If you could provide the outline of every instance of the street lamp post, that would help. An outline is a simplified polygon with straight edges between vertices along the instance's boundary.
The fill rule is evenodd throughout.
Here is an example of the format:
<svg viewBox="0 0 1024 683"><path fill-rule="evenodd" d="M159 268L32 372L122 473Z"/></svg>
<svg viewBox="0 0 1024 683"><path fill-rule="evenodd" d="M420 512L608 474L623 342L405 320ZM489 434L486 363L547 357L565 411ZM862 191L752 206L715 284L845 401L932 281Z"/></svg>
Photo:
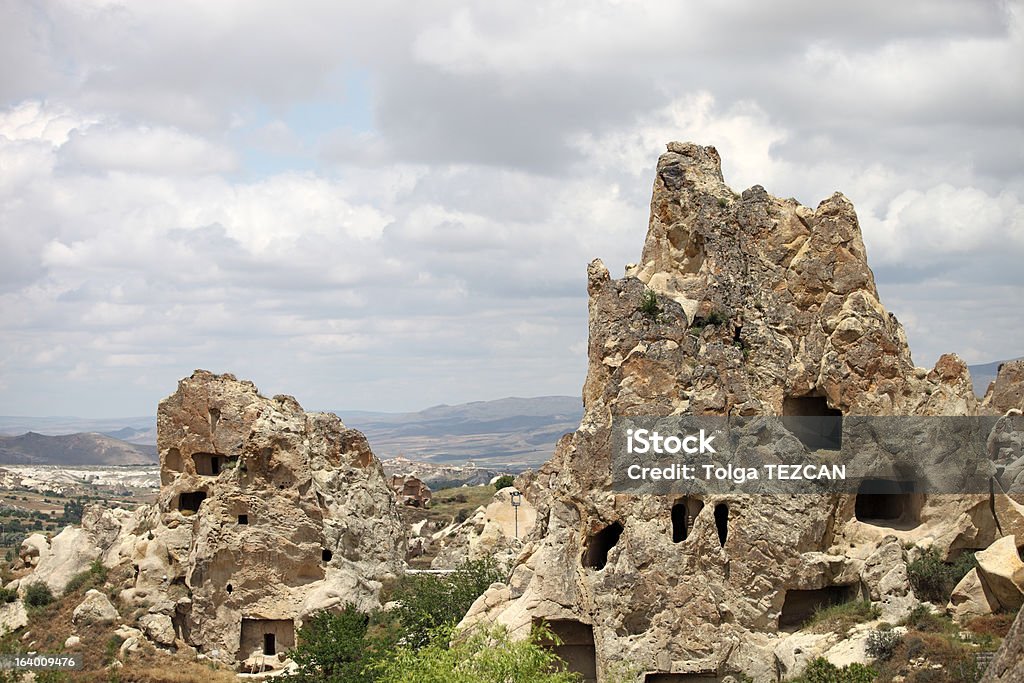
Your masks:
<svg viewBox="0 0 1024 683"><path fill-rule="evenodd" d="M515 512L515 538L518 539L518 509L521 504L521 500L522 494L515 490L510 493L511 503Z"/></svg>

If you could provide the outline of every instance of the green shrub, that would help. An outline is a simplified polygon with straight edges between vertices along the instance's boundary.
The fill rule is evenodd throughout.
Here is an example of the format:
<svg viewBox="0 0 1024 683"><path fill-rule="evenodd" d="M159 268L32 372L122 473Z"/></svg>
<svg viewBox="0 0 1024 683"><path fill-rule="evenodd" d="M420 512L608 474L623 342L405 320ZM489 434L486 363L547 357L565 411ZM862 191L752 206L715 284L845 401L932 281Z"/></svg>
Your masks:
<svg viewBox="0 0 1024 683"><path fill-rule="evenodd" d="M729 201L724 198L719 198L718 201L718 206L721 208L725 208L728 206L728 202Z"/></svg>
<svg viewBox="0 0 1024 683"><path fill-rule="evenodd" d="M376 667L378 683L455 683L510 682L537 683L578 683L580 676L565 670L565 664L549 649L543 646L543 642L553 640L551 633L542 627L534 629L529 638L513 642L503 626L492 625L471 630L467 633L453 633L450 628L442 628L435 631L427 644L419 649L406 645L397 648L392 657L382 661Z"/></svg>
<svg viewBox="0 0 1024 683"><path fill-rule="evenodd" d="M402 634L408 644L415 648L424 646L430 641L432 633L442 626L453 626L460 621L474 601L494 582L507 582L507 574L500 569L492 558L465 562L453 573L446 575L410 575L403 578L393 597L401 604L392 612L401 624Z"/></svg>
<svg viewBox="0 0 1024 683"><path fill-rule="evenodd" d="M0 588L0 600L4 603L10 603L16 601L18 596L17 591L1 587Z"/></svg>
<svg viewBox="0 0 1024 683"><path fill-rule="evenodd" d="M801 676L791 679L792 683L870 683L876 679L877 673L874 669L856 663L840 668L820 656L812 661Z"/></svg>
<svg viewBox="0 0 1024 683"><path fill-rule="evenodd" d="M88 569L72 577L65 587L63 595L69 595L83 588L89 588L101 585L106 581L107 575L107 570L99 558L93 561Z"/></svg>
<svg viewBox="0 0 1024 683"><path fill-rule="evenodd" d="M507 487L514 485L514 477L511 475L502 475L496 480L494 485L496 490L500 490Z"/></svg>
<svg viewBox="0 0 1024 683"><path fill-rule="evenodd" d="M647 318L656 319L661 312L656 293L652 290L646 289L641 300L640 310Z"/></svg>
<svg viewBox="0 0 1024 683"><path fill-rule="evenodd" d="M919 557L907 565L908 577L917 597L921 599L943 604L947 603L954 588L965 575L977 565L973 553L964 552L952 563L943 562L937 550L930 548Z"/></svg>
<svg viewBox="0 0 1024 683"><path fill-rule="evenodd" d="M868 634L866 645L866 653L874 659L884 661L891 658L902 641L902 636L891 628L881 628L881 627Z"/></svg>
<svg viewBox="0 0 1024 683"><path fill-rule="evenodd" d="M807 625L815 632L834 632L843 636L854 625L877 618L882 614L879 607L873 606L869 600L853 600L847 602L816 609Z"/></svg>
<svg viewBox="0 0 1024 683"><path fill-rule="evenodd" d="M24 597L25 604L30 607L43 607L50 604L54 601L54 597L50 588L44 583L40 582L36 582L29 585L26 589Z"/></svg>

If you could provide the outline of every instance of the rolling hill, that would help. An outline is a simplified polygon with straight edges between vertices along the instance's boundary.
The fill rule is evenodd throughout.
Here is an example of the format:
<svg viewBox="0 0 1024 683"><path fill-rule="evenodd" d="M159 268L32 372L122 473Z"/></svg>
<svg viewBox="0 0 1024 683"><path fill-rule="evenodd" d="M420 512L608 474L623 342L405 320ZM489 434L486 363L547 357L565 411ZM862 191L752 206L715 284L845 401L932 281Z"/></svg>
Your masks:
<svg viewBox="0 0 1024 683"><path fill-rule="evenodd" d="M155 446L133 444L98 433L80 433L52 436L31 432L16 436L0 436L0 464L96 465L134 465L153 464L157 461Z"/></svg>

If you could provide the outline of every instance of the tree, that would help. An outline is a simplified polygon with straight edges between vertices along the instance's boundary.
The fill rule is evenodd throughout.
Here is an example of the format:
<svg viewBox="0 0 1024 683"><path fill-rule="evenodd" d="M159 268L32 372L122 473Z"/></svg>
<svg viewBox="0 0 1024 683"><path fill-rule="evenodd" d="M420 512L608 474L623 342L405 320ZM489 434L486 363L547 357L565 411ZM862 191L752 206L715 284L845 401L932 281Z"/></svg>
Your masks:
<svg viewBox="0 0 1024 683"><path fill-rule="evenodd" d="M425 646L431 639L433 632L443 626L454 626L463 618L474 601L494 582L507 582L507 574L501 570L492 557L477 561L466 561L453 573L441 576L429 575L416 575L406 576L396 591L395 598L401 605L393 611L401 624L404 638L414 648Z"/></svg>
<svg viewBox="0 0 1024 683"><path fill-rule="evenodd" d="M494 485L496 490L500 490L507 487L514 485L514 477L510 475L503 475L498 477Z"/></svg>
<svg viewBox="0 0 1024 683"><path fill-rule="evenodd" d="M386 655L394 644L395 636L385 628L371 631L371 616L359 611L349 602L340 613L324 610L316 613L304 623L298 634L298 646L287 654L298 666L298 670L287 676L287 680L305 683L371 683L374 679L368 667L375 659Z"/></svg>

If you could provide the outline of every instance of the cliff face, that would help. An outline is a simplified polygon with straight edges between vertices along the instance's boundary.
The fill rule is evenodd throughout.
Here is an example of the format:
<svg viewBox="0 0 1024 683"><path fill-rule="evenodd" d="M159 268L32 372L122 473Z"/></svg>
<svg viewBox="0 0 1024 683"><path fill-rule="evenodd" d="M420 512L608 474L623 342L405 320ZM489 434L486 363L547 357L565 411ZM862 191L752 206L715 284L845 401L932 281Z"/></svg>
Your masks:
<svg viewBox="0 0 1024 683"><path fill-rule="evenodd" d="M590 323L589 370L583 392L585 413L579 429L561 440L552 461L522 483L538 511L537 529L518 559L509 588L491 590L473 607L466 623L494 617L521 634L537 619L546 619L563 641L562 653L587 680L602 680L619 662L652 674L651 680L716 680L739 672L761 681L794 674L814 649L795 632L815 607L862 595L880 606L887 621L895 622L917 602L907 581L906 565L917 542L951 556L963 548L984 548L1002 534L1024 532L1024 509L1006 496L907 496L904 520L859 520L857 496L840 494L755 496L735 494L681 497L617 495L611 488L611 421L616 416L691 414L746 415L973 415L980 412L965 364L954 355L943 356L931 371L913 365L902 326L880 303L852 204L837 193L813 210L769 195L758 185L737 195L724 184L715 148L673 142L659 160L642 260L616 281L599 260L588 267Z"/></svg>
<svg viewBox="0 0 1024 683"><path fill-rule="evenodd" d="M172 621L176 636L206 652L216 651L223 660L244 660L254 653L275 654L294 644L294 634L305 615L322 608L353 602L363 609L378 607L381 584L401 571L405 534L382 470L361 433L346 428L335 414L307 413L289 396L262 397L251 382L240 381L231 376L198 371L180 382L177 391L159 404L158 435L162 485L159 500L159 524L132 551L137 573L136 586L124 597L138 604L158 601L149 612Z"/></svg>

